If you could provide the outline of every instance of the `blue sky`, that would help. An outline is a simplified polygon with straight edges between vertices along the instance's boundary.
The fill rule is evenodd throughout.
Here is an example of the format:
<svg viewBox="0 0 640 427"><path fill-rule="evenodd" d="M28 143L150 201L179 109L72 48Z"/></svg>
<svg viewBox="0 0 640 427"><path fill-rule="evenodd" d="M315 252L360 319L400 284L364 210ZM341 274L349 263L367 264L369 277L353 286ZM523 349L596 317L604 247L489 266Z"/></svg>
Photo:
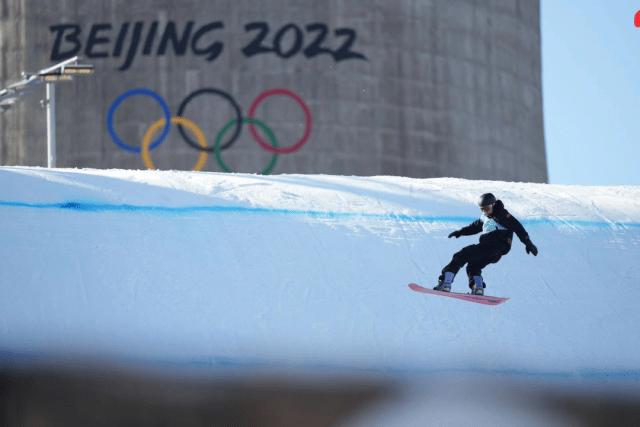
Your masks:
<svg viewBox="0 0 640 427"><path fill-rule="evenodd" d="M541 0L542 70L545 133L550 184L609 185L640 185L640 139L633 130L638 120L638 101L640 97L640 28L634 27L634 15L640 8L640 1L624 0L609 1L601 0Z"/></svg>

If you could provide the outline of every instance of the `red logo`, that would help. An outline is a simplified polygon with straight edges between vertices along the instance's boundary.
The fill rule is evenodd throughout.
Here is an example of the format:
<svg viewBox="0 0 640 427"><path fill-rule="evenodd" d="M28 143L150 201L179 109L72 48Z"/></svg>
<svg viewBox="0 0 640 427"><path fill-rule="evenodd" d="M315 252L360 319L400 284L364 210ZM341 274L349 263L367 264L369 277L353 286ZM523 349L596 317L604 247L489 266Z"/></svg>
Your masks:
<svg viewBox="0 0 640 427"><path fill-rule="evenodd" d="M635 15L634 21L635 25L635 27L640 27L640 11L638 11Z"/></svg>

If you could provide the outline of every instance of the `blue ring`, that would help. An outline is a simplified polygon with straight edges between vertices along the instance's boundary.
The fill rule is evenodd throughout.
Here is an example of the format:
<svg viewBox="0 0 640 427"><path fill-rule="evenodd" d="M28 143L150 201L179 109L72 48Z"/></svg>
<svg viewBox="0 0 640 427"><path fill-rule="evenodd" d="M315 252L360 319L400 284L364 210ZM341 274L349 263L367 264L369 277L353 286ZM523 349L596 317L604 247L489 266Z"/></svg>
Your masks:
<svg viewBox="0 0 640 427"><path fill-rule="evenodd" d="M115 111L122 101L128 97L136 95L144 95L152 97L161 105L165 119L165 125L162 134L155 141L150 144L149 151L150 151L156 148L165 140L168 135L170 128L171 117L168 105L160 95L150 89L142 88L134 88L120 95L113 103L108 111L107 120L107 129L113 141L121 148L136 153L140 153L142 148L130 146L125 143L117 136L113 127L113 116Z"/></svg>

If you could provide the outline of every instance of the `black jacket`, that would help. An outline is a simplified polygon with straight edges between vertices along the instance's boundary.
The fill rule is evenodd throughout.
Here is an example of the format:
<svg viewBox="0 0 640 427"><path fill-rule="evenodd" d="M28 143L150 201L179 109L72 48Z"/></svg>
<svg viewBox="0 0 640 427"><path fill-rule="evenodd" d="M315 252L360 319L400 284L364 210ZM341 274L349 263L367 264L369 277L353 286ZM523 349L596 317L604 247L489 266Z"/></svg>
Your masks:
<svg viewBox="0 0 640 427"><path fill-rule="evenodd" d="M502 254L505 255L510 251L514 232L525 245L530 241L528 234L520 222L505 209L502 202L499 199L495 204L491 215L487 216L507 230L495 230L482 235L480 238L480 244L496 244L500 246L502 250ZM478 219L469 225L461 229L461 234L466 236L476 234L482 232L484 223L482 219Z"/></svg>

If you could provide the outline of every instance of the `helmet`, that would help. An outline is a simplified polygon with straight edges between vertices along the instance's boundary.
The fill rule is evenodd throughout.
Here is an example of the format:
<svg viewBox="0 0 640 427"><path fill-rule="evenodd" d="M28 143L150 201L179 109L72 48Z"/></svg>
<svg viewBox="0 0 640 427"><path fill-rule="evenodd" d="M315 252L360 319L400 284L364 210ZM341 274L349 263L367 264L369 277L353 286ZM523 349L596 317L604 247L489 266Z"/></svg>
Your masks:
<svg viewBox="0 0 640 427"><path fill-rule="evenodd" d="M481 195L478 201L478 206L481 207L493 204L497 201L494 195L490 193L486 193L482 195Z"/></svg>

